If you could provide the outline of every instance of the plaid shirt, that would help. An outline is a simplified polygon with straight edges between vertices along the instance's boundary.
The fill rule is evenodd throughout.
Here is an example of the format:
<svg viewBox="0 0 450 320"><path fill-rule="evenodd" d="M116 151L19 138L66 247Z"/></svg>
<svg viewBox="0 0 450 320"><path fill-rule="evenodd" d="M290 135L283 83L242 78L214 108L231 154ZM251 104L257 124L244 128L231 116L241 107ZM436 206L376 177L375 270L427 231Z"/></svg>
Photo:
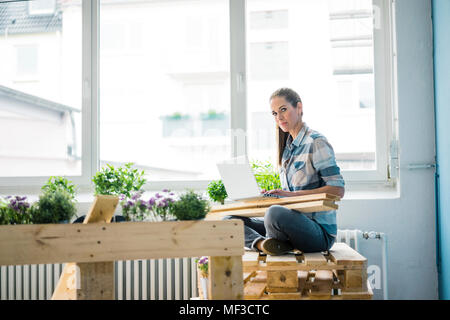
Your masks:
<svg viewBox="0 0 450 320"><path fill-rule="evenodd" d="M289 135L282 158L282 165L280 169L280 177L282 189L286 191L309 190L319 188L327 185L331 186L344 187L345 183L335 160L334 152L332 147L324 136L317 132L307 127L306 123L303 123L303 127L294 141L292 141L292 136ZM335 237L337 233L336 214L335 210L316 213L303 213L321 225L330 235Z"/></svg>

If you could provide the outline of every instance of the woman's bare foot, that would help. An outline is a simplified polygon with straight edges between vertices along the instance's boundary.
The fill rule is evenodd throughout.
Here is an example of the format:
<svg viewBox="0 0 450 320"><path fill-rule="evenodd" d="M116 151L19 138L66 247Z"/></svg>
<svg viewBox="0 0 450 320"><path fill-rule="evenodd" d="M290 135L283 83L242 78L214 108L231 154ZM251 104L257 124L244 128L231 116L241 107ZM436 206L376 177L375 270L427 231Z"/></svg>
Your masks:
<svg viewBox="0 0 450 320"><path fill-rule="evenodd" d="M262 249L262 245L261 247L263 240L259 240L255 245L255 246L258 250L262 252L263 251Z"/></svg>

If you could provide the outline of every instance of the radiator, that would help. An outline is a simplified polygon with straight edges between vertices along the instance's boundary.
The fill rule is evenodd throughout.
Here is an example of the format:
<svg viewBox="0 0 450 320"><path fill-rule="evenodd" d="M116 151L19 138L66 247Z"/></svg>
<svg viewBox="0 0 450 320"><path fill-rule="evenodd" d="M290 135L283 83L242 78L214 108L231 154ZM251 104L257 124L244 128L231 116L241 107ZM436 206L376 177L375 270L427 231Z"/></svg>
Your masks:
<svg viewBox="0 0 450 320"><path fill-rule="evenodd" d="M188 300L192 297L198 297L197 282L197 273L195 263L195 258L178 258L172 259L115 261L115 296L117 300ZM6 266L0 266L0 300L45 300L50 299L65 264L42 264L40 265ZM359 242L371 239L382 239L382 253L383 297L387 300L387 266L386 239L384 234L373 232L363 232L359 230L338 230L336 242L344 242L359 252Z"/></svg>
<svg viewBox="0 0 450 320"><path fill-rule="evenodd" d="M117 300L188 300L192 297L198 297L197 284L197 273L195 263L195 258L178 258L172 259L115 261L115 296ZM0 267L0 300L50 300L65 264L41 264L39 265L5 266Z"/></svg>

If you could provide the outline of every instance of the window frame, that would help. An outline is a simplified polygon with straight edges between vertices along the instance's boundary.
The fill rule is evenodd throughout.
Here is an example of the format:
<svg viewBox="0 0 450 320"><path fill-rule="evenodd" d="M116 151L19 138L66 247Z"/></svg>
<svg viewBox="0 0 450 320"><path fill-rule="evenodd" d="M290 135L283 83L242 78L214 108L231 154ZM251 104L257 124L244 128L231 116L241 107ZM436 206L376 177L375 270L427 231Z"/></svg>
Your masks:
<svg viewBox="0 0 450 320"><path fill-rule="evenodd" d="M372 0L375 14L379 14L380 29L374 28L375 119L376 123L376 150L377 166L376 170L341 171L348 185L392 185L395 180L396 175L388 175L390 159L398 155L389 153L389 147L395 135L395 121L393 117L395 102L396 81L395 74L395 44L393 30L395 24L392 13L395 9L393 0ZM99 20L100 0L82 1L82 162L82 169L81 176L66 176L82 190L93 191L91 177L100 169L99 148L99 67L100 25ZM230 26L230 82L231 152L230 157L247 155L247 94L246 81L247 75L246 46L246 1L238 0L229 0ZM36 191L48 180L49 176L41 177L0 177L0 193L11 192ZM144 189L149 191L167 188L174 190L181 190L188 187L200 190L206 188L210 180L203 180L153 181L149 180Z"/></svg>

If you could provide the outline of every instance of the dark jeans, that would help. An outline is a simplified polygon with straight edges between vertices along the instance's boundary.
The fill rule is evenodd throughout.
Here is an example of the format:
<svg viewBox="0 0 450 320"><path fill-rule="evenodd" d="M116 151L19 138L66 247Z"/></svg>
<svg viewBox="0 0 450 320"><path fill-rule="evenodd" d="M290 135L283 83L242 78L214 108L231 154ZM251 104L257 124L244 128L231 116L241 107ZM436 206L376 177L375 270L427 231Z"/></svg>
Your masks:
<svg viewBox="0 0 450 320"><path fill-rule="evenodd" d="M318 223L299 212L277 205L270 206L265 214L264 219L258 218L253 218L234 216L226 216L222 220L233 219L240 219L244 221L245 241L245 247L257 251L255 244L260 240L268 238L273 238L284 241L288 241L297 249L303 252L315 252L326 251L330 249L336 239L329 235Z"/></svg>

